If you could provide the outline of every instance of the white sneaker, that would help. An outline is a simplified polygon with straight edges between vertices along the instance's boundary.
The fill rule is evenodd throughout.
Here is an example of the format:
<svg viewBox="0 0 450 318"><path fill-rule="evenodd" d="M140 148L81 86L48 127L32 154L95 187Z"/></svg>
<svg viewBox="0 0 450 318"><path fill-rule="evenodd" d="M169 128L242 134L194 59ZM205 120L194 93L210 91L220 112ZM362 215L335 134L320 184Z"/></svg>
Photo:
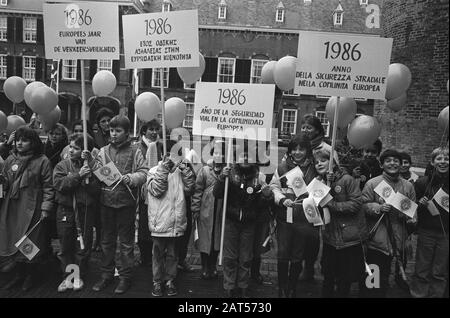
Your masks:
<svg viewBox="0 0 450 318"><path fill-rule="evenodd" d="M84 283L82 279L81 278L79 279L74 279L73 288L74 291L78 291L82 289L84 287Z"/></svg>
<svg viewBox="0 0 450 318"><path fill-rule="evenodd" d="M73 289L74 286L73 285L71 282L71 281L64 279L60 284L58 287L58 292L65 292L69 289Z"/></svg>

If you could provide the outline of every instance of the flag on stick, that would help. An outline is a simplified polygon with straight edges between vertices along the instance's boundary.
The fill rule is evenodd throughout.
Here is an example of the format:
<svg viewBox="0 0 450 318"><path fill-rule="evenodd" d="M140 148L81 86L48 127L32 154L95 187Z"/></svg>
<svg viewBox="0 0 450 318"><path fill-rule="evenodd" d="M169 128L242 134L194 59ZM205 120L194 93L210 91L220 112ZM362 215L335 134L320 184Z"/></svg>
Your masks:
<svg viewBox="0 0 450 318"><path fill-rule="evenodd" d="M434 196L433 198L439 206L441 206L448 214L449 210L449 196L441 187Z"/></svg>

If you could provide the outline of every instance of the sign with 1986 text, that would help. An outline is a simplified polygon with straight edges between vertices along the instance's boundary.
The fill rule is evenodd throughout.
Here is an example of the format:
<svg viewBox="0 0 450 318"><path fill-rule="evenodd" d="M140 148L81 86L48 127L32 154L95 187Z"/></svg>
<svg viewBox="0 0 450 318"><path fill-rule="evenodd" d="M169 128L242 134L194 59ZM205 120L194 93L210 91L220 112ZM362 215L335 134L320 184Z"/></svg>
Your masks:
<svg viewBox="0 0 450 318"><path fill-rule="evenodd" d="M197 10L184 10L186 11L162 12L145 14L127 15L122 16L124 40L125 66L128 69L140 68L140 69L160 67L199 67L198 12Z"/></svg>
<svg viewBox="0 0 450 318"><path fill-rule="evenodd" d="M357 98L378 99L384 99L393 39L347 34L301 31L299 35L297 71L295 81L295 94L336 96Z"/></svg>
<svg viewBox="0 0 450 318"><path fill-rule="evenodd" d="M275 85L271 84L252 84L230 83L197 82L196 86L193 125L193 135L197 135L265 141L270 141L273 115L273 104L275 92Z"/></svg>
<svg viewBox="0 0 450 318"><path fill-rule="evenodd" d="M118 5L114 3L84 2L57 4L43 3L44 28L45 50L46 58L55 59L119 59L119 36L118 13Z"/></svg>

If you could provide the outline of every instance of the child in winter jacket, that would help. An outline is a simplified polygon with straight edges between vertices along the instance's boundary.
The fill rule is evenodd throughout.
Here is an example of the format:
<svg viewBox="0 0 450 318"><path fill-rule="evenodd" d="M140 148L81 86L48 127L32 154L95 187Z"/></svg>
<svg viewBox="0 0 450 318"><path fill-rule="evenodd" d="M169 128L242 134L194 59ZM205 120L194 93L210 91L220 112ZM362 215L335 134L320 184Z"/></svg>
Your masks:
<svg viewBox="0 0 450 318"><path fill-rule="evenodd" d="M58 256L61 262L62 271L66 277L66 269L69 264L78 264L81 277L75 278L73 282L64 279L58 287L58 292L63 292L68 289L81 290L84 284L82 279L85 277L92 246L93 232L93 225L97 211L95 201L100 192L100 181L91 173L94 166L94 161L89 153L93 150L94 142L92 138L88 136L88 150L83 151L83 134L74 134L70 136L70 141L68 153L69 158L58 163L55 168L53 174L54 187L56 191L56 201L58 204L56 216L57 226L57 230L60 242L60 249ZM87 165L83 164L84 159L89 160Z"/></svg>
<svg viewBox="0 0 450 318"><path fill-rule="evenodd" d="M153 254L152 258L153 276L153 286L152 295L156 297L163 297L163 287L164 281L167 296L175 296L177 292L174 280L177 274L178 254L176 247L177 239L183 235L187 227L186 210L186 196L193 192L195 183L195 175L188 161L182 157L181 149L178 144L172 141L168 141L167 145L170 150L170 154L163 159L159 164L151 169L148 174L147 187L149 195L148 200L148 220L153 242Z"/></svg>

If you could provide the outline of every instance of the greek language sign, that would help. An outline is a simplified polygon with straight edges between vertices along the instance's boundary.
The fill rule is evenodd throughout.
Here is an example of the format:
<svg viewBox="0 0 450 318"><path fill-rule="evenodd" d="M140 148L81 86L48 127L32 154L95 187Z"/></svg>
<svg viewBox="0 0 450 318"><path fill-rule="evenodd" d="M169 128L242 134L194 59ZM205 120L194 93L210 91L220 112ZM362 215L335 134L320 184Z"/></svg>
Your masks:
<svg viewBox="0 0 450 318"><path fill-rule="evenodd" d="M393 40L389 38L368 37L346 34L301 31L299 35L297 71L295 81L295 94L326 95L357 98L384 99L385 95L387 77Z"/></svg>
<svg viewBox="0 0 450 318"><path fill-rule="evenodd" d="M184 10L186 11L163 12L145 14L127 15L122 16L124 41L125 65L127 69L141 68L170 67L198 67L199 63L198 14L198 10Z"/></svg>
<svg viewBox="0 0 450 318"><path fill-rule="evenodd" d="M266 141L271 141L271 132L273 113L273 103L275 91L275 85L271 84L248 84L226 83L198 82L196 87L193 123L193 134L196 135L220 137Z"/></svg>
<svg viewBox="0 0 450 318"><path fill-rule="evenodd" d="M55 59L119 59L119 44L118 5L114 3L84 2L73 2L75 3L55 4L43 3L44 28L45 48L46 58Z"/></svg>

